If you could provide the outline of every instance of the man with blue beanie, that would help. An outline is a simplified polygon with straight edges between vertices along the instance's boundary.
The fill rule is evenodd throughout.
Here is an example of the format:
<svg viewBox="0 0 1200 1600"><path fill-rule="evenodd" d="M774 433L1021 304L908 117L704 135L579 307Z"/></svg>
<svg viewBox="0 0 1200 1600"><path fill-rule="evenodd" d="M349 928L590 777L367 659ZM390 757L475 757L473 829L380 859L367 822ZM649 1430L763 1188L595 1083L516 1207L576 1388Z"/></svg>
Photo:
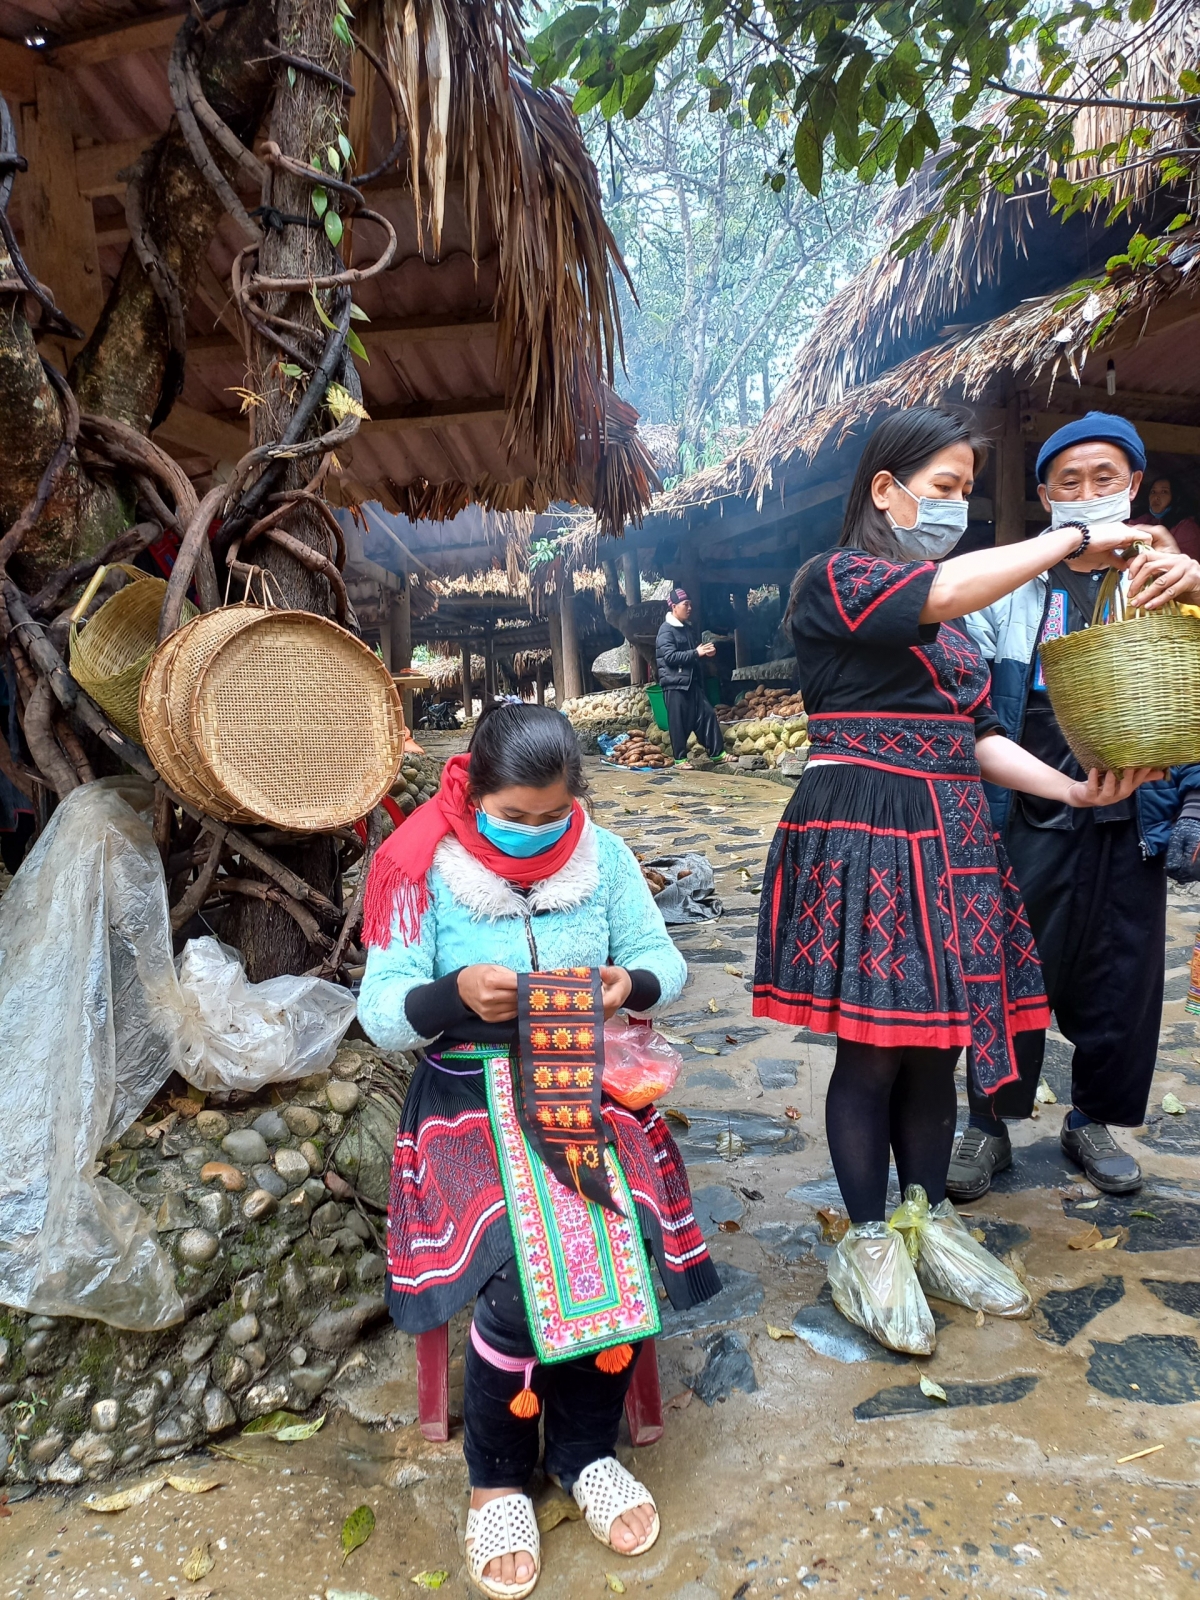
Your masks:
<svg viewBox="0 0 1200 1600"><path fill-rule="evenodd" d="M1114 806L1083 811L988 786L993 819L1001 833L1032 925L1058 1029L1074 1044L1071 1106L1060 1133L1063 1151L1105 1193L1130 1193L1142 1182L1139 1164L1116 1144L1107 1125L1135 1127L1144 1121L1157 1052L1164 982L1166 876L1200 875L1190 860L1200 842L1200 766L1178 768ZM1040 642L1090 625L1100 574L1074 572L1064 562L965 622L993 671L993 706L1012 738L1053 767L1083 777L1051 708L1037 653ZM1052 433L1037 458L1038 494L1054 528L1128 522L1146 463L1145 449L1134 425L1109 413L1091 412ZM957 1201L978 1199L1013 1158L1004 1119L1031 1115L1044 1054L1045 1034L1031 1032L1016 1036L1020 1079L987 1098L969 1085L970 1120L952 1158L946 1192ZM1200 564L1180 553L1164 527L1140 528L1130 536L1154 542L1137 585L1169 599L1194 601L1200 594Z"/></svg>

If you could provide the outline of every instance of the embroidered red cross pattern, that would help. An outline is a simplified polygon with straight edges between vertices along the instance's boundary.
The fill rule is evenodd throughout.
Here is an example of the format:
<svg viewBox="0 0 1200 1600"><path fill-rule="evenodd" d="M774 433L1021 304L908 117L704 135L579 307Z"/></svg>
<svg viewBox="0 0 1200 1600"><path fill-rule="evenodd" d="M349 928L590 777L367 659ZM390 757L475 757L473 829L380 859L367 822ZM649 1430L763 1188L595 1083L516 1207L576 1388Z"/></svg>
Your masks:
<svg viewBox="0 0 1200 1600"><path fill-rule="evenodd" d="M980 958L994 955L1002 946L1002 936L995 925L997 916L1001 909L993 893L988 889L965 897L963 904L963 918L973 917L979 925L971 938L971 951ZM985 944L990 942L990 948L985 949Z"/></svg>
<svg viewBox="0 0 1200 1600"><path fill-rule="evenodd" d="M987 809L986 799L980 783L970 782L952 786L960 809L956 819L962 830L961 847L983 844L990 834L990 814ZM982 828L982 837L977 833Z"/></svg>
<svg viewBox="0 0 1200 1600"><path fill-rule="evenodd" d="M889 887L890 870L872 867L870 871L870 882L868 892L868 912L864 920L864 929L869 939L877 935L882 941L882 948L875 950L867 949L860 957L859 968L865 975L885 980L893 978L903 980L905 955L896 953L895 944L905 937L905 916L898 873ZM878 894L882 899L882 904L872 904Z"/></svg>
<svg viewBox="0 0 1200 1600"><path fill-rule="evenodd" d="M982 1080L986 1082L985 1069L995 1067L994 1051L999 1035L986 1006L971 1000L972 1018L972 1044L975 1055L975 1067Z"/></svg>
<svg viewBox="0 0 1200 1600"><path fill-rule="evenodd" d="M805 962L813 966L836 962L840 942L841 874L844 863L840 860L813 863L806 886L806 897L816 892L818 899L806 898L797 911L796 954L792 962L793 967ZM811 933L805 943L806 924L810 925ZM833 937L827 939L827 929Z"/></svg>

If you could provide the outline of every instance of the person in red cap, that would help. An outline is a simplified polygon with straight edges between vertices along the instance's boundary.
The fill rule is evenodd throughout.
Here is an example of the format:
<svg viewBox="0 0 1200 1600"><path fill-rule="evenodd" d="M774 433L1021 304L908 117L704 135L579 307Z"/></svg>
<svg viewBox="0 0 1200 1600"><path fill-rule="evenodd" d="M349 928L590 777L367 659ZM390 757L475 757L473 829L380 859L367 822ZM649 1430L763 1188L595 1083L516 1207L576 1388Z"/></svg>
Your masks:
<svg viewBox="0 0 1200 1600"><path fill-rule="evenodd" d="M657 677L666 705L670 737L677 767L683 765L686 758L688 736L693 733L714 761L725 761L723 735L715 714L705 695L700 659L715 656L715 646L710 643L698 643L689 625L692 609L691 600L684 589L676 587L670 591L667 614L657 633L655 648Z"/></svg>

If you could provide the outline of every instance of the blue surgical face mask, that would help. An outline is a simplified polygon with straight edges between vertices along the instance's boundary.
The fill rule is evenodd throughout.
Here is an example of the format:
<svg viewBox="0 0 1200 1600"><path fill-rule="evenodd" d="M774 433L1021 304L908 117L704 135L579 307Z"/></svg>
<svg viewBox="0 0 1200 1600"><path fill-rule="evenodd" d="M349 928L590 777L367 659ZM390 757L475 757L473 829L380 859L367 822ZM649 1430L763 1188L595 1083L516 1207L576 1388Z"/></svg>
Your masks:
<svg viewBox="0 0 1200 1600"><path fill-rule="evenodd" d="M950 552L966 532L969 515L968 502L963 499L947 499L915 496L901 483L896 485L917 502L917 519L913 527L901 527L888 515L889 524L902 553L913 560L938 560Z"/></svg>
<svg viewBox="0 0 1200 1600"><path fill-rule="evenodd" d="M1128 486L1122 490L1106 496L1085 500L1068 501L1050 500L1051 526L1055 529L1069 522L1082 522L1090 527L1101 523L1128 523L1131 513L1131 494Z"/></svg>
<svg viewBox="0 0 1200 1600"><path fill-rule="evenodd" d="M571 822L571 815L560 821L539 825L522 824L493 817L481 809L476 809L477 828L481 835L507 855L520 858L535 856L557 843L567 831Z"/></svg>

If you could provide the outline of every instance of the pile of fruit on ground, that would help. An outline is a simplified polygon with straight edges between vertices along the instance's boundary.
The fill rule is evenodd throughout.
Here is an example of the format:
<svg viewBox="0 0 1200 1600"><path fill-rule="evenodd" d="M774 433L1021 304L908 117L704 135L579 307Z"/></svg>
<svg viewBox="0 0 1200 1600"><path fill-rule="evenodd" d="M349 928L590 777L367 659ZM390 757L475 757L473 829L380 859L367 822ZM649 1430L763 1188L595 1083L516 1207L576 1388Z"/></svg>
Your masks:
<svg viewBox="0 0 1200 1600"><path fill-rule="evenodd" d="M650 704L643 688L638 687L611 690L566 700L560 708L574 727L597 731L611 731L610 724L620 728L642 726L650 716Z"/></svg>
<svg viewBox="0 0 1200 1600"><path fill-rule="evenodd" d="M406 754L403 758L401 769L390 792L406 817L433 796L440 784L443 761L427 755Z"/></svg>
<svg viewBox="0 0 1200 1600"><path fill-rule="evenodd" d="M727 754L733 756L760 755L771 765L779 766L790 753L806 755L809 744L806 715L801 713L790 715L771 714L765 717L727 725L723 731Z"/></svg>
<svg viewBox="0 0 1200 1600"><path fill-rule="evenodd" d="M768 716L785 719L801 715L805 711L802 696L796 691L758 687L752 690L732 706L722 705L715 708L718 720L724 724L764 718Z"/></svg>
<svg viewBox="0 0 1200 1600"><path fill-rule="evenodd" d="M615 764L633 768L641 767L664 768L671 766L672 758L669 736L651 723L650 728L632 730L614 749L606 759Z"/></svg>

